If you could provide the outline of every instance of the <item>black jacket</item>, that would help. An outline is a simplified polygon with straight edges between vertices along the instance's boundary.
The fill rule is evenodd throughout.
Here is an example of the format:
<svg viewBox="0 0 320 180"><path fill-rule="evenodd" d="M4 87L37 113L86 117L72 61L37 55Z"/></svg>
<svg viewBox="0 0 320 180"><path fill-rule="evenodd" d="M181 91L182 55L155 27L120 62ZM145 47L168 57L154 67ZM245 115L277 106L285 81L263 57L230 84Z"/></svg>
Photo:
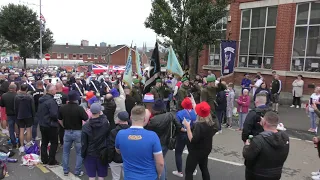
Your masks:
<svg viewBox="0 0 320 180"><path fill-rule="evenodd" d="M36 118L38 119L39 123L40 126L47 127L57 127L59 126L58 121L58 105L56 101L54 99L53 95L49 94L47 94L41 97L40 96L38 110L36 114Z"/></svg>
<svg viewBox="0 0 320 180"><path fill-rule="evenodd" d="M263 117L266 112L270 111L270 109L268 106L264 105L262 106L256 107L256 108L250 111L246 117L243 127L242 136L243 143L244 141L245 143L248 138L250 134L251 135L255 136L264 131L262 127L259 122L261 121L261 117Z"/></svg>
<svg viewBox="0 0 320 180"><path fill-rule="evenodd" d="M115 151L115 140L117 135L120 130L124 129L128 129L130 126L126 124L118 124L115 129L111 130L108 140L108 163L111 163L112 161L116 163L123 163L122 156Z"/></svg>
<svg viewBox="0 0 320 180"><path fill-rule="evenodd" d="M5 107L6 108L6 112L7 116L15 116L16 114L14 108L14 101L16 96L16 92L6 92L8 93L4 93L1 97L0 104L1 107Z"/></svg>
<svg viewBox="0 0 320 180"><path fill-rule="evenodd" d="M180 122L176 119L174 114L171 112L166 112L168 113L159 114L150 119L149 124L147 124L146 129L153 131L157 134L160 140L161 145L165 145L166 146L168 145L171 133L170 130L171 123L174 128L173 131L173 136L175 136L176 132L180 132L181 128L182 127Z"/></svg>
<svg viewBox="0 0 320 180"><path fill-rule="evenodd" d="M61 120L62 120L64 129L67 130L81 130L82 128L82 120L85 120L85 122L88 118L88 116L83 107L79 106L78 103L70 102L68 104L62 105L59 109L58 119Z"/></svg>
<svg viewBox="0 0 320 180"><path fill-rule="evenodd" d="M14 104L15 114L17 115L17 119L22 119L33 118L35 115L35 109L33 97L29 94L20 94L18 93L15 97Z"/></svg>
<svg viewBox="0 0 320 180"><path fill-rule="evenodd" d="M126 111L128 112L129 116L130 118L131 116L131 111L136 104L137 103L135 98L134 97L130 95L126 95L125 103Z"/></svg>
<svg viewBox="0 0 320 180"><path fill-rule="evenodd" d="M245 158L246 172L251 177L255 179L270 178L281 178L282 171L283 165L287 158L289 151L289 139L288 135L284 132L280 132L274 133L269 131L265 131L254 137L251 141L249 145L245 145L243 149L243 157Z"/></svg>
<svg viewBox="0 0 320 180"><path fill-rule="evenodd" d="M34 99L35 107L36 112L37 112L39 103L40 96L41 98L44 94L44 89L36 89L36 91L32 91L31 95L32 95Z"/></svg>
<svg viewBox="0 0 320 180"><path fill-rule="evenodd" d="M95 157L99 157L100 155L100 151L105 148L107 148L107 140L110 130L110 126L106 116L102 115L97 118L92 118L82 127L81 144L81 146L82 144L81 155L84 159L87 155Z"/></svg>
<svg viewBox="0 0 320 180"><path fill-rule="evenodd" d="M113 99L109 100L105 100L103 106L104 106L104 110L103 111L104 115L106 115L108 120L109 120L110 125L110 129L114 129L116 127L114 118L114 114L116 109L116 105Z"/></svg>
<svg viewBox="0 0 320 180"><path fill-rule="evenodd" d="M217 107L216 106L216 111L226 111L227 105L227 100L226 93L223 89L222 91L218 92L216 97Z"/></svg>
<svg viewBox="0 0 320 180"><path fill-rule="evenodd" d="M193 137L191 141L188 145L188 149L190 153L203 153L208 154L211 152L212 148L212 141L213 137L218 130L218 126L219 124L217 120L218 119L213 119L214 122L212 126L209 126L207 123L203 122L198 122L194 123L192 127L192 131Z"/></svg>
<svg viewBox="0 0 320 180"><path fill-rule="evenodd" d="M0 83L0 96L8 91L8 88L10 84L10 82L6 80L1 80Z"/></svg>

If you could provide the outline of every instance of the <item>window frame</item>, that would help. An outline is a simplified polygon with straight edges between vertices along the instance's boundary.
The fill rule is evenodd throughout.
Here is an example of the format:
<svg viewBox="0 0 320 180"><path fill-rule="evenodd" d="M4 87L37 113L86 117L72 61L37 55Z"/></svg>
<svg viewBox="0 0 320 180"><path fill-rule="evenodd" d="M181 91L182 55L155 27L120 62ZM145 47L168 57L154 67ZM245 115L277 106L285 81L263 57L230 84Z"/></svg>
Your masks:
<svg viewBox="0 0 320 180"><path fill-rule="evenodd" d="M276 30L278 22L276 21L276 25L274 26L269 26L268 23L269 8L277 8L277 12L276 19L277 20L278 14L278 6L269 6L265 7L258 7L261 8L265 8L266 10L264 26L260 27L252 27L252 10L256 8L246 9L245 9L241 11L240 28L239 37L239 41L238 59L237 68L249 68L260 69L264 69L269 70L267 69L272 69L274 58L274 53L273 56L269 55L265 55L266 35L268 29L274 29ZM252 30L264 30L263 40L262 51L262 55L255 55L257 56L250 55L251 36ZM241 54L240 52L241 44L241 40L242 30L248 30L249 32L249 37L248 41L247 54ZM260 67L258 68L253 67L249 67L249 61L250 57L258 57L262 59L262 61ZM249 10L250 12L250 16L249 27L242 27L243 12ZM271 64L271 68L265 68L264 58L265 59L267 58L271 58L272 60ZM246 66L244 67L239 67L240 61L240 57L246 57ZM258 61L259 63L259 59L257 59Z"/></svg>
<svg viewBox="0 0 320 180"><path fill-rule="evenodd" d="M63 55L64 59L68 59L68 54L64 53L64 57Z"/></svg>
<svg viewBox="0 0 320 180"><path fill-rule="evenodd" d="M57 53L57 59L61 59L62 55L61 57L61 53Z"/></svg>
<svg viewBox="0 0 320 180"><path fill-rule="evenodd" d="M302 72L315 73L319 73L320 71L320 61L319 62L319 72L306 71L306 63L307 59L320 59L320 56L307 56L308 44L309 37L309 33L310 27L319 27L320 29L320 24L310 24L311 16L312 4L316 2L303 2L305 3L301 3L297 4L296 9L295 19L294 26L293 40L292 47L292 51L290 65L290 71L295 72ZM307 29L304 52L304 56L299 56L301 55L295 56L294 55L295 38L296 32L296 28L299 27L303 27L307 28ZM307 23L305 24L297 24L298 14L298 10L300 5L304 5L302 4L307 4L309 5L308 10L308 16ZM295 59L303 59L303 66L302 71L293 70L293 60L297 60Z"/></svg>
<svg viewBox="0 0 320 180"><path fill-rule="evenodd" d="M217 46L220 46L219 48L219 52L218 54L215 52L216 48L217 45L214 44L209 45L209 65L211 65L217 67L221 67L221 44L221 39L217 39L217 43L218 42L220 41L220 45ZM221 32L221 34L224 30L225 31L224 35L226 36L227 30L228 20L229 12L228 12L226 17L225 17L221 19L222 23L221 28L219 29ZM217 54L219 57L219 62L218 64L214 64L214 62L215 58L214 58ZM226 23L226 27L224 29L223 25L224 26L223 22L225 18ZM211 53L211 46L215 46L212 48L214 49L214 53ZM211 56L213 56L213 61L211 61ZM218 24L215 24L215 29L217 25Z"/></svg>

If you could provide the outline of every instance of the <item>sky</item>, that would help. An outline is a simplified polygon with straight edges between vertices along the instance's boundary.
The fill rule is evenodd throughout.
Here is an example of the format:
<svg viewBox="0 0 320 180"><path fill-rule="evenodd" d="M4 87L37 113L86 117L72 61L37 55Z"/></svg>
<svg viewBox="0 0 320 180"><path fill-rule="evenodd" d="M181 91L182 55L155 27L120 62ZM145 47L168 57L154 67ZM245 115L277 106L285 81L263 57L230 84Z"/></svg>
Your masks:
<svg viewBox="0 0 320 180"><path fill-rule="evenodd" d="M100 44L101 41L113 45L125 44L130 45L133 40L133 46L142 47L145 41L148 47L153 47L156 39L156 34L150 29L144 28L144 21L151 11L151 0L42 0L42 13L46 20L46 28L50 28L53 33L56 44L63 44L67 43L80 46L81 40L88 40L90 45ZM0 0L0 7L9 3L23 4L40 13L40 0Z"/></svg>

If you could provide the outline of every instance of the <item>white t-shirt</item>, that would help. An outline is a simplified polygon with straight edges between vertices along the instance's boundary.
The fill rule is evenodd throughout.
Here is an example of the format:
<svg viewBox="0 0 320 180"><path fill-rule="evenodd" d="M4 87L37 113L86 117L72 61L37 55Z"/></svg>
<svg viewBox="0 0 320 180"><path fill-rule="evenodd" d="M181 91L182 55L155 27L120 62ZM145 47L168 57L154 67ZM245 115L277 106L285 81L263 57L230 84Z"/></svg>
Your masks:
<svg viewBox="0 0 320 180"><path fill-rule="evenodd" d="M257 91L257 87L260 87L263 82L263 80L262 79L258 79L255 83L254 86L256 87L253 87L253 94L254 96L256 89Z"/></svg>
<svg viewBox="0 0 320 180"><path fill-rule="evenodd" d="M314 92L310 97L310 101L312 98L312 102L310 102L308 103L319 102L320 98L320 94L318 95L317 96ZM309 112L314 112L314 110L310 104L309 107Z"/></svg>

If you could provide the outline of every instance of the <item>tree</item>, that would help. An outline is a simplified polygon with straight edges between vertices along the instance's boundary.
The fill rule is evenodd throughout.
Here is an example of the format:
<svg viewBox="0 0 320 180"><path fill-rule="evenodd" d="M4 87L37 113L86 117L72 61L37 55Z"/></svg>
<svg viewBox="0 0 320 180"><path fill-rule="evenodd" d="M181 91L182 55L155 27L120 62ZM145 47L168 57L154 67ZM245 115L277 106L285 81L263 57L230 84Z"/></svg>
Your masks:
<svg viewBox="0 0 320 180"><path fill-rule="evenodd" d="M216 1L208 0L154 0L152 3L152 7L150 15L147 18L145 22L145 27L148 28L153 29L157 35L163 39L157 41L162 45L166 47L172 45L181 63L186 57L186 50L194 61L190 61L190 73L193 77L196 72L196 67L199 56L200 58L200 53L203 49L204 45L208 45L216 43L217 39L220 39L221 35L221 31L216 28L222 25L218 23L220 19L226 16L226 8L229 3L229 0L214 0Z"/></svg>
<svg viewBox="0 0 320 180"><path fill-rule="evenodd" d="M40 41L40 22L36 12L24 5L9 4L0 9L0 36L3 36L5 40L12 44L16 45L19 52L20 56L24 61L24 66L26 69L26 59L33 56L39 59L40 44L39 39ZM44 53L48 52L54 43L53 35L50 29L45 29L42 34L42 38L43 44L42 49Z"/></svg>

